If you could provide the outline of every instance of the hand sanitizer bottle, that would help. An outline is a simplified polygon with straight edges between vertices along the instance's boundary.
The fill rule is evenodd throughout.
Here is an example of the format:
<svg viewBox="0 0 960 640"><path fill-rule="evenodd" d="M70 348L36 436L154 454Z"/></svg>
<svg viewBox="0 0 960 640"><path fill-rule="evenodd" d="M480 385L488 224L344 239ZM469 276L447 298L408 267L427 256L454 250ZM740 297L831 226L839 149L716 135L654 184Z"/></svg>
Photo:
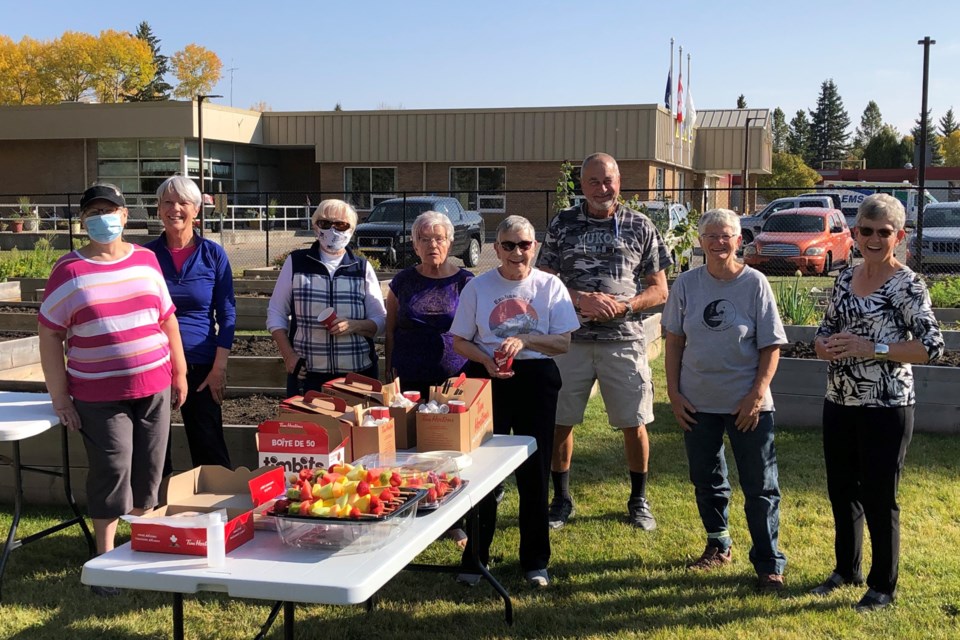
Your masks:
<svg viewBox="0 0 960 640"><path fill-rule="evenodd" d="M215 512L210 514L206 532L207 536L207 559L209 567L222 567L225 563L225 526L221 512Z"/></svg>

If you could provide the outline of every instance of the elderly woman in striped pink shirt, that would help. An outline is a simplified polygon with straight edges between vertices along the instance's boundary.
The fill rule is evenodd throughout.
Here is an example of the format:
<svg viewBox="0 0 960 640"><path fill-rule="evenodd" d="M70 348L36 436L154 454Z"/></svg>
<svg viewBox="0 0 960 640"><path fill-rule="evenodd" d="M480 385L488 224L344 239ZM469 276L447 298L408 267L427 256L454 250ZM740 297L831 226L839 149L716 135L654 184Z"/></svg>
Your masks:
<svg viewBox="0 0 960 640"><path fill-rule="evenodd" d="M67 429L82 432L89 462L87 488L89 513L93 520L98 554L113 549L118 517L129 513L138 514L156 506L169 430L171 400L176 408L187 398L186 364L173 304L153 251L123 241L121 235L127 216L124 197L114 185L98 184L85 191L80 201L81 219L91 242L59 259L47 282L39 315L39 338L43 372L56 414ZM66 364L62 355L66 343Z"/></svg>

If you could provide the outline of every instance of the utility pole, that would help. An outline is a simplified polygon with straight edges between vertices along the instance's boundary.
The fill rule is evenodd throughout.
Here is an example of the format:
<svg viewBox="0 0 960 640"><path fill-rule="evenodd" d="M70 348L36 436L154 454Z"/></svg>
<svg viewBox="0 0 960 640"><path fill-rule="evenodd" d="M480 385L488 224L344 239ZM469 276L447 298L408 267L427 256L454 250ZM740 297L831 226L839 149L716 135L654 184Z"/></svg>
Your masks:
<svg viewBox="0 0 960 640"><path fill-rule="evenodd" d="M230 106L232 107L234 106L233 99L233 72L240 69L235 67L228 68L226 71L230 73Z"/></svg>
<svg viewBox="0 0 960 640"><path fill-rule="evenodd" d="M741 208L741 215L746 215L747 211L747 185L749 177L749 153L750 123L759 118L751 117L747 117L745 121L744 140L744 157L743 168L741 178L742 185Z"/></svg>
<svg viewBox="0 0 960 640"><path fill-rule="evenodd" d="M929 56L930 46L937 43L928 36L917 42L924 47L923 59L922 96L919 156L917 206L917 263L921 271L923 270L922 251L923 214L925 195L925 178L927 134L928 79L929 69Z"/></svg>

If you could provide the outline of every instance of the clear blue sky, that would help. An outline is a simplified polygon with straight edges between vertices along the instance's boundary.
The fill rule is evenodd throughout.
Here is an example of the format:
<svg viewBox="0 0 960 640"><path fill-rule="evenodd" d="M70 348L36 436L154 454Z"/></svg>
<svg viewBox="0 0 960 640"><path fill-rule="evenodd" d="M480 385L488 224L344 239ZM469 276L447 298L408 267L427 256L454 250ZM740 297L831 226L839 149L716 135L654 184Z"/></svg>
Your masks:
<svg viewBox="0 0 960 640"><path fill-rule="evenodd" d="M233 106L247 108L262 100L278 111L331 109L339 101L344 109L504 107L650 103L662 102L670 59L669 38L683 46L684 84L692 89L697 109L735 108L737 96L744 93L749 107L783 108L789 121L799 109L813 109L823 80L833 78L855 128L869 99L877 101L885 121L906 133L921 110L922 47L915 43L928 34L938 42L931 49L929 103L935 122L953 105L960 120L960 4L955 0L847 2L843 0L795 2L593 1L589 2L501 0L479 2L398 0L338 2L140 2L105 0L94 3L0 0L0 32L18 41L23 35L50 40L69 30L97 33L107 28L134 32L140 21L147 21L161 41L161 52L169 55L191 42L216 51L227 69L233 67ZM213 93L224 94L217 102L230 105L231 74L227 71ZM691 78L686 73L686 54L691 54Z"/></svg>

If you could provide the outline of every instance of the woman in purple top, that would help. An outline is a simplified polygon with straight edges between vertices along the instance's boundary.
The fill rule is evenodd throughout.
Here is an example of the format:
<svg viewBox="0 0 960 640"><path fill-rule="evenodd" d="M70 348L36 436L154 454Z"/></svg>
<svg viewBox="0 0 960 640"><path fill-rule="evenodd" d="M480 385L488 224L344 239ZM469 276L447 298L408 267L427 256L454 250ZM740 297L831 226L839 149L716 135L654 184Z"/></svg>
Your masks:
<svg viewBox="0 0 960 640"><path fill-rule="evenodd" d="M442 213L428 211L418 216L412 227L412 235L415 251L421 263L404 270L392 279L386 301L387 312L385 352L387 371L397 371L403 390L418 390L425 399L431 385L439 385L446 379L460 372L467 361L452 349L453 338L449 330L458 306L460 292L474 274L448 262L448 252L454 237L454 229L449 219Z"/></svg>

